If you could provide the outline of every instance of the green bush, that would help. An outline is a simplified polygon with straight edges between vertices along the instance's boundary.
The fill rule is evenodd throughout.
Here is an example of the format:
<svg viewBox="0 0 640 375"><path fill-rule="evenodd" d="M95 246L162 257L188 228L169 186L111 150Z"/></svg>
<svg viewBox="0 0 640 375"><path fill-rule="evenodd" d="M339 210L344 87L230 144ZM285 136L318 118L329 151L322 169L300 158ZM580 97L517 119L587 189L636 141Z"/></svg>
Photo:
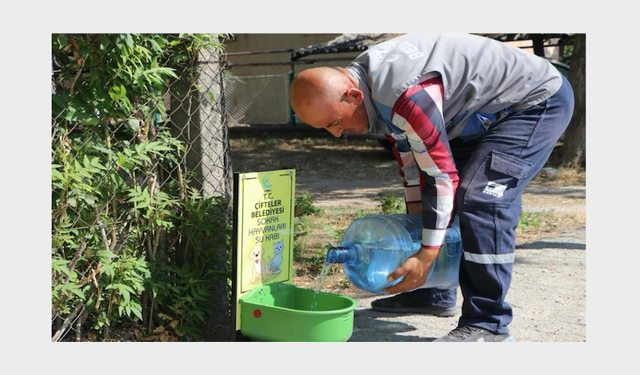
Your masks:
<svg viewBox="0 0 640 375"><path fill-rule="evenodd" d="M315 215L320 213L323 211L319 208L314 206L315 200L311 194L307 192L303 194L295 199L295 216L298 217L309 215Z"/></svg>
<svg viewBox="0 0 640 375"><path fill-rule="evenodd" d="M542 211L544 212L533 212L523 211L520 216L519 220L518 227L525 229L530 227L537 228L545 221L551 221L553 214L550 212Z"/></svg>
<svg viewBox="0 0 640 375"><path fill-rule="evenodd" d="M186 146L172 135L170 125L158 121L167 117L163 95L178 78L193 82L198 73L193 63L200 48L223 48L216 35L200 34L169 35L154 34L55 34L51 37L54 66L52 105L52 295L53 340L63 339L65 321L84 323L106 339L121 324L141 326L149 336L155 326L166 324L176 336L186 340L198 339L200 325L218 309L211 296L218 292L216 282L227 278L228 260L221 255L229 246L230 231L226 216L228 201L219 197L202 197L190 186L191 172L183 169L180 162L185 158Z"/></svg>
<svg viewBox="0 0 640 375"><path fill-rule="evenodd" d="M385 214L406 213L405 202L403 198L397 197L390 193L385 193L387 194L377 197L376 199L379 203L380 208L382 213Z"/></svg>
<svg viewBox="0 0 640 375"><path fill-rule="evenodd" d="M364 209L356 209L354 216L354 220L357 219L361 218L368 215L376 213L376 211L371 209L366 208Z"/></svg>

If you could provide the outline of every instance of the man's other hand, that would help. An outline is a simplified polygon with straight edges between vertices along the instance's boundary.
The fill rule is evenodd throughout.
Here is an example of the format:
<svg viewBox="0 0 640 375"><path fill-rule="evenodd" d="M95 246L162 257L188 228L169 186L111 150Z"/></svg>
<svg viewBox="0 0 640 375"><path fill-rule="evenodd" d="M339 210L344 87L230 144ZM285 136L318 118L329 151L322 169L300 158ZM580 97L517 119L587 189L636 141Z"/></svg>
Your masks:
<svg viewBox="0 0 640 375"><path fill-rule="evenodd" d="M411 256L399 267L390 274L387 279L389 281L395 280L404 275L405 276L403 280L397 284L384 289L382 290L389 293L398 293L412 290L423 285L426 281L428 275L433 262L439 253L439 248L434 249L432 248L421 247L421 249L415 254Z"/></svg>

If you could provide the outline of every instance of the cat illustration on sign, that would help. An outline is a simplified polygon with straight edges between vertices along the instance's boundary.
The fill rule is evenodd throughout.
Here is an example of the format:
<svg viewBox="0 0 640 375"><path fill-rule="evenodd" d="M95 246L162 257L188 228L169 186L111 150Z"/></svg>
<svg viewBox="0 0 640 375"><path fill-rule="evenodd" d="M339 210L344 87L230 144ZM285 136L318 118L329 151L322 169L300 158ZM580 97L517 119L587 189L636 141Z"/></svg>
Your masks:
<svg viewBox="0 0 640 375"><path fill-rule="evenodd" d="M281 240L273 243L274 251L274 255L272 259L271 257L270 264L270 269L269 271L273 274L277 274L281 272L280 266L281 266L283 259L284 242L285 241Z"/></svg>
<svg viewBox="0 0 640 375"><path fill-rule="evenodd" d="M265 256L265 250L261 243L257 243L252 249L249 254L249 257L251 261L252 277L250 283L253 284L261 281L263 282L272 279L281 273L281 265L283 261L284 241L282 240L273 243L274 253L274 257Z"/></svg>

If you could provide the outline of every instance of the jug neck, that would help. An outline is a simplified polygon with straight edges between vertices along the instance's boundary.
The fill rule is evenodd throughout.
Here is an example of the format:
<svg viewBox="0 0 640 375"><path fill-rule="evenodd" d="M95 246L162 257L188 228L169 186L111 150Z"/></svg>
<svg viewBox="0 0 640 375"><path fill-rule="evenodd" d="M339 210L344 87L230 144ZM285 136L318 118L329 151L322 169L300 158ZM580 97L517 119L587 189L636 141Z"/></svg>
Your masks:
<svg viewBox="0 0 640 375"><path fill-rule="evenodd" d="M353 266L358 259L358 252L355 245L348 245L346 246L340 246L330 247L327 252L326 260L331 263L346 263Z"/></svg>

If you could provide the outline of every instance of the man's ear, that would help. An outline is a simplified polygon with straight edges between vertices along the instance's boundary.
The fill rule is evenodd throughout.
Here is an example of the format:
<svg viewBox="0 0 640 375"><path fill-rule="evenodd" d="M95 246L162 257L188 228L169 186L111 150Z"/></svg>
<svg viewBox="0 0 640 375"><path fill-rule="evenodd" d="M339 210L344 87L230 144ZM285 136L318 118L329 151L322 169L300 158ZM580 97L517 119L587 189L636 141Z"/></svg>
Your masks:
<svg viewBox="0 0 640 375"><path fill-rule="evenodd" d="M353 87L350 87L346 92L344 96L344 100L350 103L361 104L364 98L363 92L357 88Z"/></svg>

